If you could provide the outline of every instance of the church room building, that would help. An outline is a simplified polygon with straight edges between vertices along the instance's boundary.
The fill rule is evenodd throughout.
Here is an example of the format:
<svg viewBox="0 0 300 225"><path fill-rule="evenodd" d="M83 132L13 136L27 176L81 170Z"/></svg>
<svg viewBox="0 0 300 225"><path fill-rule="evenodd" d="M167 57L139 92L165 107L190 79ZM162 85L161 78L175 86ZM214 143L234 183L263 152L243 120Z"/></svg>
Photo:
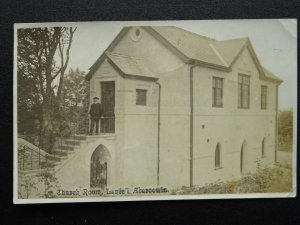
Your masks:
<svg viewBox="0 0 300 225"><path fill-rule="evenodd" d="M108 173L106 182L107 186L120 187L134 186L178 188L184 186L203 185L221 180L234 180L256 170L258 161L264 166L272 166L276 161L277 142L278 88L282 81L261 64L248 37L221 41L193 33L177 27L169 26L141 26L139 27L124 27L111 43L90 68L86 78L90 85L90 103L94 97L99 97L103 108L103 117L100 123L100 133L99 142L105 149L106 164ZM111 136L110 147L101 142L102 135ZM92 160L94 151L88 152L87 159ZM98 157L102 157L98 147Z"/></svg>

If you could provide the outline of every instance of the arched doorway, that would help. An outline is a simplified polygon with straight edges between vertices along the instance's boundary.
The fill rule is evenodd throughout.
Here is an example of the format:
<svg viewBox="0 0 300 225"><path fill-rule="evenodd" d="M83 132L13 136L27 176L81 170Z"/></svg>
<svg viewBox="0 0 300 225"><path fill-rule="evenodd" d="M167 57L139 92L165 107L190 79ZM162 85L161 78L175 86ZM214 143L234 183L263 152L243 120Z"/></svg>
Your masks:
<svg viewBox="0 0 300 225"><path fill-rule="evenodd" d="M94 151L91 157L90 178L90 187L93 188L105 188L108 184L110 172L110 154L106 147L102 145L99 145Z"/></svg>
<svg viewBox="0 0 300 225"><path fill-rule="evenodd" d="M246 159L247 153L246 155L247 149L247 145L246 141L244 141L241 147L240 158L240 171L241 173L245 173L246 167Z"/></svg>

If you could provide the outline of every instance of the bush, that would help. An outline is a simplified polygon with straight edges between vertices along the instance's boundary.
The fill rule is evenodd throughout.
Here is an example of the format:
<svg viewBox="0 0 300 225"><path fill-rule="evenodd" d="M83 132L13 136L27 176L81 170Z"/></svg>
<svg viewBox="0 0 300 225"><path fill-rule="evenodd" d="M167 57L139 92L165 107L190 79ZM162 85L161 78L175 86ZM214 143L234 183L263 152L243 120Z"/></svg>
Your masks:
<svg viewBox="0 0 300 225"><path fill-rule="evenodd" d="M277 164L272 168L261 168L260 161L257 164L257 171L254 173L246 175L238 180L227 181L225 182L219 180L216 182L212 183L199 187L195 186L191 188L189 187L183 187L179 189L173 191L173 194L184 195L214 194L223 194L246 193L259 193L292 192L292 168L288 165Z"/></svg>

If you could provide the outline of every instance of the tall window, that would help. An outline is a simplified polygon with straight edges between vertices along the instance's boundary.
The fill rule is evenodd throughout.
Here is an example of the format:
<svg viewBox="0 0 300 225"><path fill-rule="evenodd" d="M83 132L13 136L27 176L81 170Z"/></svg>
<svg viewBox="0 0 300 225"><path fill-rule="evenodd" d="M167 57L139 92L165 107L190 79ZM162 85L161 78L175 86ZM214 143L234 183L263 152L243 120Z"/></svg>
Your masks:
<svg viewBox="0 0 300 225"><path fill-rule="evenodd" d="M261 86L261 109L267 109L267 86Z"/></svg>
<svg viewBox="0 0 300 225"><path fill-rule="evenodd" d="M213 77L212 92L212 106L215 107L221 107L223 106L222 102L223 92L223 79L221 78Z"/></svg>
<svg viewBox="0 0 300 225"><path fill-rule="evenodd" d="M136 89L136 105L146 105L147 103L147 90L141 89Z"/></svg>
<svg viewBox="0 0 300 225"><path fill-rule="evenodd" d="M215 166L216 170L217 168L221 168L221 155L220 148L220 144L218 143L216 147L215 154Z"/></svg>
<svg viewBox="0 0 300 225"><path fill-rule="evenodd" d="M250 88L250 77L246 75L238 75L238 108L249 108L249 104Z"/></svg>

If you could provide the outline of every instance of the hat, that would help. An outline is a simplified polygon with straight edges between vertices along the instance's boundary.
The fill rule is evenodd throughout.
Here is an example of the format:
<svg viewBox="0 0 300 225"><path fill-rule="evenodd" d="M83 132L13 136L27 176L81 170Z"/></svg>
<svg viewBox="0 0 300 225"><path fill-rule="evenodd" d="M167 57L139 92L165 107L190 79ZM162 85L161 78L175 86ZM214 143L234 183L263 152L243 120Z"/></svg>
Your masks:
<svg viewBox="0 0 300 225"><path fill-rule="evenodd" d="M95 97L92 99L96 99L99 100L99 97Z"/></svg>

